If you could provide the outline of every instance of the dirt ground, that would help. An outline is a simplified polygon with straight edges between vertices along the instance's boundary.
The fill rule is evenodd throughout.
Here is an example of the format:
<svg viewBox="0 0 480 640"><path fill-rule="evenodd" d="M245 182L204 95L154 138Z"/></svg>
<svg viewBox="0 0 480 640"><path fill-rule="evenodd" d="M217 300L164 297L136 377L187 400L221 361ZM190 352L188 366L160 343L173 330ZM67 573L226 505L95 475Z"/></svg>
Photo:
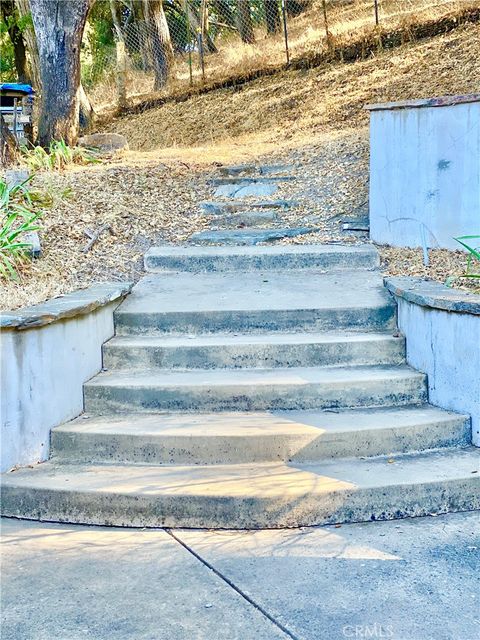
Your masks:
<svg viewBox="0 0 480 640"><path fill-rule="evenodd" d="M41 225L43 257L24 269L18 282L1 283L0 308L9 309L36 303L97 281L138 279L142 272L142 254L154 243L183 243L192 232L206 228L210 219L200 212L198 202L212 198L213 189L206 183L221 164L287 161L295 166L296 182L284 184L278 197L294 197L300 205L287 216L288 224L312 224L320 230L316 233L298 238L293 242L358 242L366 239L360 234L343 234L341 220L368 212L368 116L362 107L367 103L451 94L480 92L480 25L468 25L442 36L379 53L376 57L352 64L336 64L310 70L288 71L235 88L221 90L112 121L105 129L126 135L131 149L116 160L86 167L75 167L62 173L38 173L33 184L52 193L55 205L45 211ZM431 251L429 268L423 266L421 250L381 248L385 273L419 275L444 281L449 276L462 274L467 259L462 252ZM104 232L90 251L82 252L89 240L84 232L97 230L103 224L109 224L112 230Z"/></svg>

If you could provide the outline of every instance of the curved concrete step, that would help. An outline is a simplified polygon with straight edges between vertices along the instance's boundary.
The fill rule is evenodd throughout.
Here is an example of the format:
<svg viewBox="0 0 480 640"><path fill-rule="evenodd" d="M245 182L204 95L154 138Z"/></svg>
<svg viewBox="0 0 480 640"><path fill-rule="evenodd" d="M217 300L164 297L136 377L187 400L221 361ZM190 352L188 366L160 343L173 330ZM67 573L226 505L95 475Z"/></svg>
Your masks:
<svg viewBox="0 0 480 640"><path fill-rule="evenodd" d="M344 457L371 456L456 446L465 448L471 440L470 418L427 405L360 410L349 410L336 413L317 411L300 411L261 413L167 414L153 414L94 417L84 416L53 429L51 437L51 453L57 462L92 462L162 464L234 464L276 461L292 461L301 462Z"/></svg>
<svg viewBox="0 0 480 640"><path fill-rule="evenodd" d="M203 247L159 246L150 248L146 253L144 261L146 271L153 272L176 271L198 272L231 271L280 270L317 269L323 270L344 269L373 269L379 266L379 258L377 249L372 245L276 245L266 246L242 247L238 246L226 247L211 246Z"/></svg>
<svg viewBox="0 0 480 640"><path fill-rule="evenodd" d="M470 448L462 450L446 450L400 457L391 462L386 458L336 460L309 465L271 463L249 465L197 466L58 465L48 463L3 475L2 514L6 516L64 522L122 526L230 528L234 529L290 527L387 519L480 509L479 449Z"/></svg>
<svg viewBox="0 0 480 640"><path fill-rule="evenodd" d="M403 405L426 402L426 376L404 365L393 367L344 367L272 369L202 370L178 371L152 370L131 371L123 370L101 373L84 385L85 412L99 414L138 411L236 411L291 409L336 408Z"/></svg>
<svg viewBox="0 0 480 640"><path fill-rule="evenodd" d="M405 354L405 341L403 337L395 337L388 333L313 333L224 335L220 334L181 336L147 336L115 337L103 346L103 362L105 368L163 368L167 369L264 368L356 365L391 365L404 363Z"/></svg>
<svg viewBox="0 0 480 640"><path fill-rule="evenodd" d="M325 331L342 329L387 330L394 327L396 307L377 272L357 269L324 274L318 270L278 271L253 271L242 274L241 279L236 272L149 274L142 279L115 312L116 335L168 333L185 333L287 331Z"/></svg>

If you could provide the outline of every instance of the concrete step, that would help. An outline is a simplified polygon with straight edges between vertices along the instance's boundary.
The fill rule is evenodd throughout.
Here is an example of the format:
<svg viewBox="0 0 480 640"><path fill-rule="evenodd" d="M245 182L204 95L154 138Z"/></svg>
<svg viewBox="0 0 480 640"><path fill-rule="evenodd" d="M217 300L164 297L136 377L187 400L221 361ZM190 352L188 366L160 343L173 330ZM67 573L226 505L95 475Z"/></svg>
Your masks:
<svg viewBox="0 0 480 640"><path fill-rule="evenodd" d="M322 270L355 269L372 269L379 266L378 252L374 246L367 244L363 245L284 245L245 247L203 247L159 246L150 248L145 255L145 268L147 272L181 271L195 272L230 271L278 270L318 269Z"/></svg>
<svg viewBox="0 0 480 640"><path fill-rule="evenodd" d="M467 446L471 440L470 418L427 405L415 406L349 410L337 412L321 411L293 411L197 414L131 414L123 416L82 417L53 429L51 440L51 453L57 462L90 463L94 462L156 464L237 464L276 461L310 462L335 458L405 453L429 449Z"/></svg>
<svg viewBox="0 0 480 640"><path fill-rule="evenodd" d="M200 209L205 213L209 215L217 215L250 209L290 209L297 206L297 202L293 200L275 199L277 200L244 201L245 200L220 202L214 201L205 201L200 203Z"/></svg>
<svg viewBox="0 0 480 640"><path fill-rule="evenodd" d="M405 357L405 338L394 337L391 333L316 333L270 334L262 335L248 334L235 336L228 334L177 336L149 336L115 337L103 346L103 362L106 369L123 368L127 369L144 368L185 369L309 367L314 366L367 365L401 364Z"/></svg>
<svg viewBox="0 0 480 640"><path fill-rule="evenodd" d="M250 164L234 165L222 166L218 168L219 173L224 176L257 175L268 176L278 174L288 174L294 169L294 165L290 164L281 164L265 165L252 163Z"/></svg>
<svg viewBox="0 0 480 640"><path fill-rule="evenodd" d="M157 527L196 527L242 529L290 527L389 519L480 509L479 449L469 448L431 452L397 457L393 463L390 458L344 459L325 461L310 465L274 463L239 465L181 466L93 465L71 465L47 463L3 475L2 515L52 521L116 526Z"/></svg>
<svg viewBox="0 0 480 640"><path fill-rule="evenodd" d="M240 411L290 409L318 409L418 404L427 401L425 376L404 365L399 366L318 368L260 369L167 371L163 370L128 370L108 371L98 375L84 385L85 412L94 414L123 413L135 411Z"/></svg>
<svg viewBox="0 0 480 640"><path fill-rule="evenodd" d="M307 331L312 332L344 329L355 330L389 330L395 326L395 304L384 288L380 274L375 271L356 270L327 273L318 270L266 271L254 271L243 273L241 279L236 272L198 273L167 273L147 275L133 288L132 292L115 311L116 335L144 335L160 333L267 332Z"/></svg>
<svg viewBox="0 0 480 640"><path fill-rule="evenodd" d="M261 228L253 228L241 229L207 230L196 232L190 236L189 242L194 244L252 246L286 238L291 238L316 232L318 228L306 227Z"/></svg>

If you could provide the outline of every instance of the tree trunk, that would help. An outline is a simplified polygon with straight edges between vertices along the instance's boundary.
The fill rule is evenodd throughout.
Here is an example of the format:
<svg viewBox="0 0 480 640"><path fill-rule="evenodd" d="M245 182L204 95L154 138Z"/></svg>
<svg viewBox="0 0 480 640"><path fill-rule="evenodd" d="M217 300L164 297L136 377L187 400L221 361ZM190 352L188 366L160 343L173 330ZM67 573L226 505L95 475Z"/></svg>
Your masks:
<svg viewBox="0 0 480 640"><path fill-rule="evenodd" d="M40 94L42 89L41 81L39 57L36 36L34 30L29 24L26 25L22 33L29 59L29 74L30 82L35 90ZM20 16L24 18L29 17L31 13L30 8L29 0L15 0L16 5Z"/></svg>
<svg viewBox="0 0 480 640"><path fill-rule="evenodd" d="M18 144L16 139L10 131L1 113L0 114L0 166L5 167L15 163L17 161L19 154Z"/></svg>
<svg viewBox="0 0 480 640"><path fill-rule="evenodd" d="M18 16L15 5L14 0L0 0L0 12L7 26L8 33L13 46L16 72L20 83L30 83L30 78L28 73L25 43L23 37L22 32L18 26L17 20Z"/></svg>
<svg viewBox="0 0 480 640"><path fill-rule="evenodd" d="M237 26L241 39L244 43L251 44L255 43L255 38L254 34L250 8L250 0L237 0Z"/></svg>
<svg viewBox="0 0 480 640"><path fill-rule="evenodd" d="M185 6L186 15L189 22L191 33L196 34L201 32L203 41L204 48L207 53L217 53L218 51L213 41L208 33L208 6L202 2L202 9L204 10L199 13L193 5L187 2Z"/></svg>
<svg viewBox="0 0 480 640"><path fill-rule="evenodd" d="M79 91L79 126L81 131L84 132L90 128L94 120L96 115L94 109L86 92L82 84L80 84Z"/></svg>
<svg viewBox="0 0 480 640"><path fill-rule="evenodd" d="M281 20L278 2L278 0L264 0L264 8L266 21L267 33L271 35L275 34L279 32L281 28Z"/></svg>
<svg viewBox="0 0 480 640"><path fill-rule="evenodd" d="M235 17L230 5L229 0L213 0L213 6L220 19L228 26L236 28L236 24Z"/></svg>
<svg viewBox="0 0 480 640"><path fill-rule="evenodd" d="M169 30L163 7L163 0L144 0L145 15L152 46L152 51L154 71L155 75L154 90L158 90L165 86L167 82L173 58L173 48L171 42Z"/></svg>
<svg viewBox="0 0 480 640"><path fill-rule="evenodd" d="M75 2L60 0L29 0L38 47L42 85L42 97L38 131L38 140L41 145L47 145L54 139L63 139L68 145L75 145L78 135L79 125L80 91L80 47L87 16L93 0L75 0Z"/></svg>

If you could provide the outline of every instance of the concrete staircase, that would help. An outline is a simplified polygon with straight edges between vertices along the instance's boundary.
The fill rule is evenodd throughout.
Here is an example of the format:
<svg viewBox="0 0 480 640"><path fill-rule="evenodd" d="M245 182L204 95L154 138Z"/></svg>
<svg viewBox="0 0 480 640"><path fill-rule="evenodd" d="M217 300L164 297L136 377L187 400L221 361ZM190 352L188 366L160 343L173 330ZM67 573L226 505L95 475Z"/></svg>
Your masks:
<svg viewBox="0 0 480 640"><path fill-rule="evenodd" d="M104 370L85 385L85 415L53 430L51 461L3 476L3 513L10 516L65 522L128 526L205 527L232 528L285 527L397 518L480 508L478 451L470 446L470 418L429 406L425 376L405 365L405 342L395 329L395 305L383 287L375 249L370 246L273 246L247 247L158 247L146 253L146 275L115 313L116 336L104 346Z"/></svg>

